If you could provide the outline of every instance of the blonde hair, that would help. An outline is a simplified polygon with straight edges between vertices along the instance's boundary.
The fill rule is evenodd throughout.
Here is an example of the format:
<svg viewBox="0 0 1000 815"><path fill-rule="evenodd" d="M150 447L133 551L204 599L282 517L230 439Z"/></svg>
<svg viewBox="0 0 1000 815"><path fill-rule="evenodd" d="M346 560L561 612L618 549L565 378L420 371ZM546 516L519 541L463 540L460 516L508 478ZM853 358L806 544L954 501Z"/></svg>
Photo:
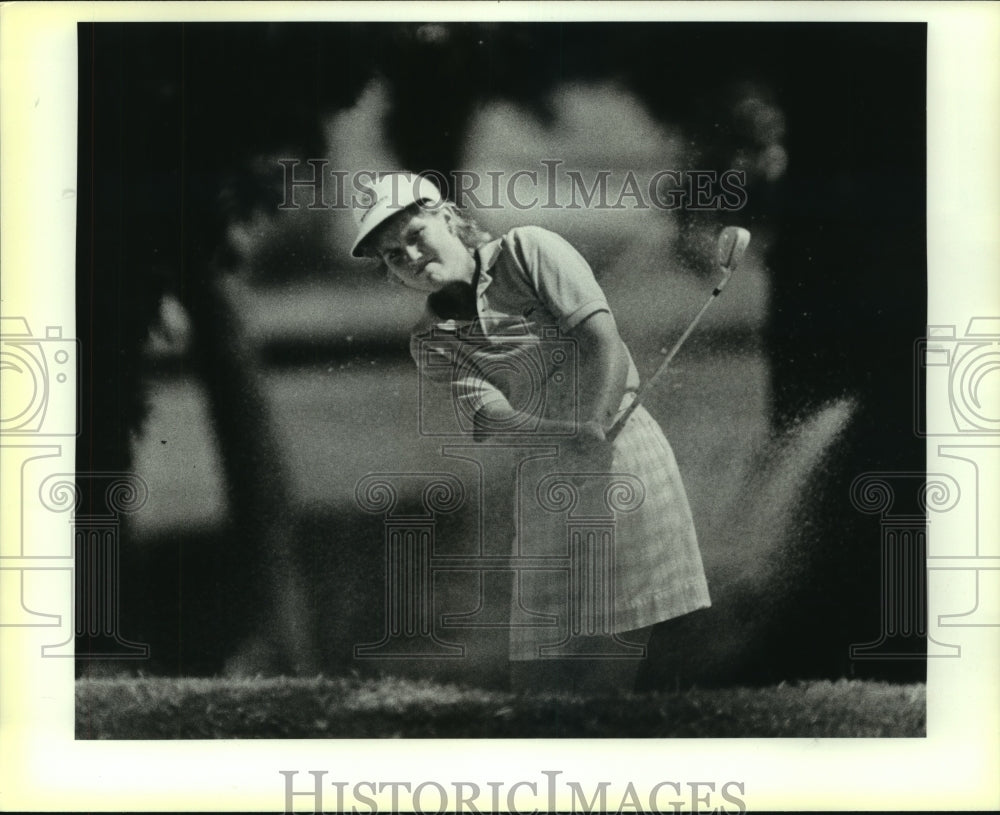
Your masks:
<svg viewBox="0 0 1000 815"><path fill-rule="evenodd" d="M456 235L465 247L471 251L476 250L493 239L491 233L484 229L472 218L463 213L453 202L446 200L427 205L422 201L409 205L399 215L408 212L415 214L418 210L425 214L438 215L446 212L451 216ZM380 225L365 241L359 249L363 256L373 262L373 271L384 275L389 282L403 284L402 280L390 270L381 257L374 249L374 238L385 225ZM397 219L398 214L385 223Z"/></svg>

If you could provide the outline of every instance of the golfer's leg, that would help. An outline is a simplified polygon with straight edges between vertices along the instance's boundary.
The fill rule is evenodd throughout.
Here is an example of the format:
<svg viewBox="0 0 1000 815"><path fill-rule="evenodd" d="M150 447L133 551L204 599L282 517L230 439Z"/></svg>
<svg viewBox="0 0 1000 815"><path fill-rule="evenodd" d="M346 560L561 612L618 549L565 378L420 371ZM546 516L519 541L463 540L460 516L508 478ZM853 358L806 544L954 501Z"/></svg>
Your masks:
<svg viewBox="0 0 1000 815"><path fill-rule="evenodd" d="M577 693L591 695L613 694L633 691L637 672L644 659L613 659L540 659L511 662L511 691L521 693ZM644 645L648 642L652 626L618 634L621 639L637 645Z"/></svg>
<svg viewBox="0 0 1000 815"><path fill-rule="evenodd" d="M574 683L573 690L578 693L590 695L611 694L633 691L639 669L646 658L624 658L602 659L585 661L583 666L573 674ZM647 645L652 629L652 625L622 633L617 636L623 640L636 645Z"/></svg>

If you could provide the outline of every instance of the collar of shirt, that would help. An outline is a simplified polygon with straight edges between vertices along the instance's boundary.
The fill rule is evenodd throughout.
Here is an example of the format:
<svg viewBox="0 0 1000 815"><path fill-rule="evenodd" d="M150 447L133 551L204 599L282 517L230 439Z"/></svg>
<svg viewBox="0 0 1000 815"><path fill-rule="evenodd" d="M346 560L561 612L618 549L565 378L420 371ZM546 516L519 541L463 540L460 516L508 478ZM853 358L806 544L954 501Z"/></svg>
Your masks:
<svg viewBox="0 0 1000 815"><path fill-rule="evenodd" d="M486 294L487 290L494 281L494 276L491 272L504 251L504 240L501 236L476 249L473 254L476 261L476 271L473 279L476 317L470 320L450 319L437 324L440 330L458 335L472 341L484 341L490 344L502 344L511 340L532 337L534 321L527 319L527 313L497 311L492 308Z"/></svg>
<svg viewBox="0 0 1000 815"><path fill-rule="evenodd" d="M472 334L489 339L498 332L500 337L512 335L528 334L522 320L494 315L484 315L486 292L493 280L492 270L503 250L503 238L499 237L490 241L475 250L474 255L477 265L475 280L476 297L475 302L477 318L470 327Z"/></svg>
<svg viewBox="0 0 1000 815"><path fill-rule="evenodd" d="M476 292L477 304L483 297L493 278L490 272L502 250L502 238L496 238L475 250L475 256L477 264L477 279Z"/></svg>

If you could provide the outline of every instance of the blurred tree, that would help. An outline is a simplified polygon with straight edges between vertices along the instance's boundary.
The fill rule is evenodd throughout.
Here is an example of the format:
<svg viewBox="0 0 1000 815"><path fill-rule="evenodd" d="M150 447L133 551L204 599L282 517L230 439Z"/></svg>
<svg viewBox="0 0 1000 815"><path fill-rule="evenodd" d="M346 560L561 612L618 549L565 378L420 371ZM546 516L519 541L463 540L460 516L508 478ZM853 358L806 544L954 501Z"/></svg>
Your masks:
<svg viewBox="0 0 1000 815"><path fill-rule="evenodd" d="M80 471L129 470L129 434L138 430L145 414L142 349L165 291L175 292L191 316L198 373L205 385L224 467L235 556L262 564L241 614L256 615L255 630L272 630L267 668L311 672L316 666L309 611L291 528L293 513L285 462L261 388L259 369L225 284L233 257L225 239L230 225L259 211L274 212L278 202L273 179L254 175L254 158L271 150L320 155L323 148L322 113L351 103L371 70L356 27L186 24L81 24L80 29L80 206L78 217L78 335L83 345L80 374L89 391L82 405Z"/></svg>

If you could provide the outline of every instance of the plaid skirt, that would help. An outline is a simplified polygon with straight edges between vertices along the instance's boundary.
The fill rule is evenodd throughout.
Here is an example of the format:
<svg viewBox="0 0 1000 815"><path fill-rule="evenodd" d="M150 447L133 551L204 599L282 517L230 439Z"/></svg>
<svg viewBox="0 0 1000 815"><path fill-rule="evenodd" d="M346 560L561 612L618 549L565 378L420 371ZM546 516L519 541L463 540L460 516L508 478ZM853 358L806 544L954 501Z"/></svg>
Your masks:
<svg viewBox="0 0 1000 815"><path fill-rule="evenodd" d="M527 461L517 479L514 555L522 566L515 571L512 599L510 659L522 660L564 656L612 656L619 652L612 635L671 619L710 605L710 599L689 505L672 449L654 419L640 405L607 452L598 459L563 453L556 459Z"/></svg>

